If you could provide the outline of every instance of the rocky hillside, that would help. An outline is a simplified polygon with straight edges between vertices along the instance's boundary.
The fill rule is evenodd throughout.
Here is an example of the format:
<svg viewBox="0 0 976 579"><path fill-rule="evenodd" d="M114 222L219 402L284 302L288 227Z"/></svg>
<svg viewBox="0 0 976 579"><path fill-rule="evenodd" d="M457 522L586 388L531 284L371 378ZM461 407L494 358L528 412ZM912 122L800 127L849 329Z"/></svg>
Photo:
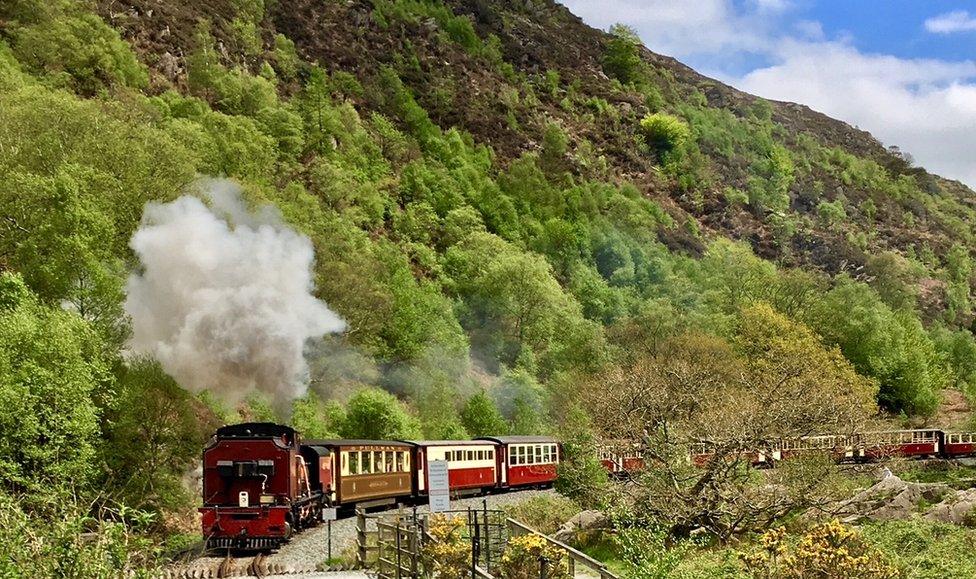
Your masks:
<svg viewBox="0 0 976 579"><path fill-rule="evenodd" d="M438 126L462 128L478 142L490 146L502 168L524 153L542 151L546 128L555 123L567 136L567 151L558 161L577 178L597 177L635 184L642 194L659 202L681 223L695 219L703 231L747 240L759 255L788 264L810 264L833 274L843 271L868 279L863 269L870 255L886 250L914 256L931 251L941 260L955 243L972 243L973 192L958 182L944 180L910 164L896 149L888 149L869 134L794 103L766 102L699 74L674 59L641 49L634 75L607 67L607 52L614 36L588 26L562 6L548 0L446 1L446 10L420 2L270 2L251 40L243 40L236 24L241 2L233 0L208 2L133 0L100 0L99 12L129 39L152 69L154 87L186 87L186 57L196 49L193 32L202 20L211 21L223 63L257 70L271 54L276 33L291 38L301 59L330 71L353 74L366 90L349 96L359 109L396 113L373 89L384 66L394 69ZM703 157L694 162L692 182L662 168L655 157L635 145L641 117L658 110L678 110L691 124ZM762 177L763 138L789 149L796 173L786 189L789 199L771 203L737 202L729 187L749 194L750 178ZM685 228L659 233L670 246L697 253L702 243ZM946 300L930 282L919 280L928 300ZM831 219L831 209L843 210L843 218ZM821 203L839 203L820 211Z"/></svg>

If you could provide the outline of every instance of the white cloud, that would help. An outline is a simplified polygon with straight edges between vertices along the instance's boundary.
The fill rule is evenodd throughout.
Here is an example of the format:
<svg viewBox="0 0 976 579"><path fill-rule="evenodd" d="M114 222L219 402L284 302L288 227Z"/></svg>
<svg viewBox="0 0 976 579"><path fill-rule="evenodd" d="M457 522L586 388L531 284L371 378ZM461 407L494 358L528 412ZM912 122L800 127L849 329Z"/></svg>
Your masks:
<svg viewBox="0 0 976 579"><path fill-rule="evenodd" d="M976 17L971 16L968 11L962 10L945 13L925 20L925 27L929 32L941 34L949 34L959 32L976 31Z"/></svg>
<svg viewBox="0 0 976 579"><path fill-rule="evenodd" d="M830 116L844 120L870 132L886 144L896 144L913 155L920 165L932 171L976 187L976 62L948 62L931 59L903 59L887 55L864 54L848 44L840 42L803 42L788 40L782 43L778 51L776 64L755 70L740 78L726 79L743 90L769 98L803 103Z"/></svg>
<svg viewBox="0 0 976 579"><path fill-rule="evenodd" d="M640 33L645 43L657 52L677 57L699 54L738 52L764 52L770 48L768 41L773 22L766 17L768 13L785 10L788 5L785 0L757 0L746 10L737 10L730 0L698 0L694 2L676 2L672 0L607 0L600 2L589 0L561 0L567 7L591 25L605 29L616 23L623 23L633 27Z"/></svg>

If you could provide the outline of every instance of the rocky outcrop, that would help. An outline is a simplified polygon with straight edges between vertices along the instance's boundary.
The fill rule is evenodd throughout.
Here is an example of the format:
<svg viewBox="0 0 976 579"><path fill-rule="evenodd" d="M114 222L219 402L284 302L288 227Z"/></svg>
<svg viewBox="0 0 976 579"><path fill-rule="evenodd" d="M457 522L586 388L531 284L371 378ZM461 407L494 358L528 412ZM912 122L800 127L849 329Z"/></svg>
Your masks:
<svg viewBox="0 0 976 579"><path fill-rule="evenodd" d="M887 473L878 483L860 492L852 498L840 504L834 514L845 522L852 523L863 519L882 520L901 520L920 517L930 521L950 523L969 526L976 525L976 489L955 490L943 483L920 483L905 481L898 477Z"/></svg>

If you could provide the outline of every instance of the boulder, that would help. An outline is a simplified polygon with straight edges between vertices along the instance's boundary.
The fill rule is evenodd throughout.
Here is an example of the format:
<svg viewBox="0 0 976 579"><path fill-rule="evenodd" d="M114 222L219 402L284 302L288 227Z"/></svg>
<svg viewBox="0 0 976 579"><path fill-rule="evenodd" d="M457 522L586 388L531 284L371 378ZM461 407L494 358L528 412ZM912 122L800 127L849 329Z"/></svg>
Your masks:
<svg viewBox="0 0 976 579"><path fill-rule="evenodd" d="M573 542L581 534L587 534L611 528L611 524L609 519L606 515L599 511L593 510L586 510L574 516L565 523L554 533L553 538L560 541L567 542Z"/></svg>
<svg viewBox="0 0 976 579"><path fill-rule="evenodd" d="M933 506L924 516L926 520L951 523L967 526L976 526L976 489L968 489L953 493L945 497L943 501Z"/></svg>

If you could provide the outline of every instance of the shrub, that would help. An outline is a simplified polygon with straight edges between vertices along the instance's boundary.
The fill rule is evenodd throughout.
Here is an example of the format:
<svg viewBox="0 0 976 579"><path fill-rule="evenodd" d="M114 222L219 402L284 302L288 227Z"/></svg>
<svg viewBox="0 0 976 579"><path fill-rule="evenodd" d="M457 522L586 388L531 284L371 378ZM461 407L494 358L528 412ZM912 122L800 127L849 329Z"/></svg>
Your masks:
<svg viewBox="0 0 976 579"><path fill-rule="evenodd" d="M461 421L467 431L472 437L505 435L508 431L508 425L490 397L482 390L467 400L460 414Z"/></svg>
<svg viewBox="0 0 976 579"><path fill-rule="evenodd" d="M648 146L659 155L664 155L681 147L690 139L691 133L687 124L682 120L672 115L665 113L655 113L646 116L640 121L641 132Z"/></svg>
<svg viewBox="0 0 976 579"><path fill-rule="evenodd" d="M436 577L463 577L470 567L471 559L469 542L463 536L467 524L459 517L453 517L442 514L433 514L429 520L429 532L433 539L424 545L422 555L426 571Z"/></svg>
<svg viewBox="0 0 976 579"><path fill-rule="evenodd" d="M842 200L839 199L832 202L822 201L817 205L817 213L821 221L830 226L836 226L843 222L847 216Z"/></svg>
<svg viewBox="0 0 976 579"><path fill-rule="evenodd" d="M420 437L419 423L416 418L409 413L402 403L389 393L376 388L366 388L356 393L348 402L346 420L340 433L343 437L380 440L411 439Z"/></svg>
<svg viewBox="0 0 976 579"><path fill-rule="evenodd" d="M747 566L755 575L777 579L805 577L843 577L851 579L891 579L898 576L898 571L879 550L872 548L857 531L834 520L816 527L795 541L791 541L784 527L771 530L763 534L759 540L760 548L741 557Z"/></svg>
<svg viewBox="0 0 976 579"><path fill-rule="evenodd" d="M525 535L510 539L499 564L500 575L501 579L538 579L544 564L548 570L547 578L552 579L570 579L566 557L563 551L549 544L544 537L537 535Z"/></svg>
<svg viewBox="0 0 976 579"><path fill-rule="evenodd" d="M505 506L506 515L544 534L551 535L557 531L564 523L581 512L581 506L571 499L559 494L549 494L536 496Z"/></svg>
<svg viewBox="0 0 976 579"><path fill-rule="evenodd" d="M47 75L55 79L57 83L71 88L83 95L94 95L116 85L143 87L149 82L146 70L137 60L127 43L121 39L117 31L109 26L93 13L62 14L26 27L15 33L14 51L19 60L36 73Z"/></svg>

